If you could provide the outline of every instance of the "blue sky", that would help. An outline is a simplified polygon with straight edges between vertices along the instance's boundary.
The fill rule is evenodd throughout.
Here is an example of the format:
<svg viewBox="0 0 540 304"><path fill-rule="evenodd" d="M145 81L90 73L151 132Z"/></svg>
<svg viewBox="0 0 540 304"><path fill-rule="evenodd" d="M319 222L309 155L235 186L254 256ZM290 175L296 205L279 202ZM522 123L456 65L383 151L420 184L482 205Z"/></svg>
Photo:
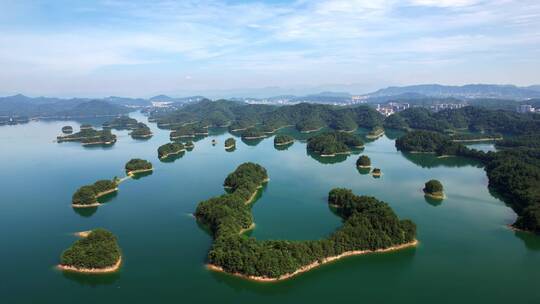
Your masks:
<svg viewBox="0 0 540 304"><path fill-rule="evenodd" d="M236 93L258 88L280 87L293 93L331 89L362 93L384 86L426 83L458 84L473 83L490 83L527 85L540 83L540 0L492 0L452 0L266 1L226 1L48 0L0 0L0 95L22 93L31 95L76 96L97 96L116 95L145 97L161 93L174 95Z"/></svg>

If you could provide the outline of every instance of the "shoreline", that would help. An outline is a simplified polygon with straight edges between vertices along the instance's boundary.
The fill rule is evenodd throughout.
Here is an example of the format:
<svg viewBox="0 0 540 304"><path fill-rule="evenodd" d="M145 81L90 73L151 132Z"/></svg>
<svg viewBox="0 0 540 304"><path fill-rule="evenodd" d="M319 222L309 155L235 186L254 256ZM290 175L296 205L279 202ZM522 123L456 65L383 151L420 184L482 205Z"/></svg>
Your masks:
<svg viewBox="0 0 540 304"><path fill-rule="evenodd" d="M248 228L244 228L240 230L239 234L241 235L244 234L244 233L254 229L256 225L254 224L256 223L252 223Z"/></svg>
<svg viewBox="0 0 540 304"><path fill-rule="evenodd" d="M371 165L368 166L358 165L357 168L364 169L370 169L371 167Z"/></svg>
<svg viewBox="0 0 540 304"><path fill-rule="evenodd" d="M268 137L264 135L260 135L262 136L250 137L242 137L242 139L247 140L262 139Z"/></svg>
<svg viewBox="0 0 540 304"><path fill-rule="evenodd" d="M309 133L316 132L324 128L325 127L321 127L317 129L316 129L301 131L299 132L304 133Z"/></svg>
<svg viewBox="0 0 540 304"><path fill-rule="evenodd" d="M127 175L130 176L132 176L136 174L141 173L153 171L153 168L149 168L151 169L143 169L127 171Z"/></svg>
<svg viewBox="0 0 540 304"><path fill-rule="evenodd" d="M286 280L303 273L311 270L322 265L336 261L346 257L365 254L378 253L389 252L404 249L410 247L414 247L418 244L418 240L415 240L411 242L382 249L370 250L360 250L348 251L335 256L325 258L321 261L316 261L310 264L301 267L295 271L291 273L285 274L276 278L267 277L263 276L254 276L246 275L239 273L230 273L226 271L221 267L216 265L210 264L206 265L207 269L218 272L222 272L245 279L260 282L274 282Z"/></svg>
<svg viewBox="0 0 540 304"><path fill-rule="evenodd" d="M259 189L263 188L263 185L269 181L269 178L266 178L266 179L262 181L262 183L258 186L256 190L245 203L247 205L251 204L255 198L257 194L259 191Z"/></svg>
<svg viewBox="0 0 540 304"><path fill-rule="evenodd" d="M446 195L444 193L441 195L437 195L429 193L428 193L424 191L424 195L430 198L438 200L442 200L446 199Z"/></svg>
<svg viewBox="0 0 540 304"><path fill-rule="evenodd" d="M320 154L320 157L334 157L338 155L348 155L352 153L353 152L350 151L346 152L339 152L332 154Z"/></svg>
<svg viewBox="0 0 540 304"><path fill-rule="evenodd" d="M469 139L455 139L451 141L453 142L474 142L491 141L496 141L503 140L503 137L496 137L494 138L487 138Z"/></svg>
<svg viewBox="0 0 540 304"><path fill-rule="evenodd" d="M122 263L122 257L120 256L117 262L113 265L108 267L100 268L81 268L73 266L67 265L57 264L57 268L62 271L67 271L81 273L96 274L109 273L118 271Z"/></svg>
<svg viewBox="0 0 540 304"><path fill-rule="evenodd" d="M181 153L186 151L187 150L184 149L180 150L176 152L171 152L159 157L160 161L162 159L168 158L166 157L173 155L177 155Z"/></svg>
<svg viewBox="0 0 540 304"><path fill-rule="evenodd" d="M381 133L374 135L367 134L366 137L368 139L376 139L383 136L385 133L383 130Z"/></svg>
<svg viewBox="0 0 540 304"><path fill-rule="evenodd" d="M115 188L111 189L106 191L100 192L96 194L95 195L96 202L95 202L91 204L78 204L72 203L72 207L75 208L89 208L101 206L102 204L96 200L103 196L108 194L113 193L118 191L118 187Z"/></svg>
<svg viewBox="0 0 540 304"><path fill-rule="evenodd" d="M235 148L235 144L234 144L230 146L225 146L225 150L229 150L230 149Z"/></svg>
<svg viewBox="0 0 540 304"><path fill-rule="evenodd" d="M282 146L287 145L295 142L293 141L295 140L290 140L292 141L288 141L283 143L275 143L276 146Z"/></svg>

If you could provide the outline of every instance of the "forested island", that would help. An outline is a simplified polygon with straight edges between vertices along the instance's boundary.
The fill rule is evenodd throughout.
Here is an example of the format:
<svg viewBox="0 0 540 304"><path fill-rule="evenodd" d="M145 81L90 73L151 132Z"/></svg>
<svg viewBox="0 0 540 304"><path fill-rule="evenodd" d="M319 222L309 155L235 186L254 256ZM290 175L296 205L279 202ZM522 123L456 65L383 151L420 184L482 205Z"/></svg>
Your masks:
<svg viewBox="0 0 540 304"><path fill-rule="evenodd" d="M236 141L235 139L231 137L231 138L226 139L225 142L225 149L227 150L234 149L236 146Z"/></svg>
<svg viewBox="0 0 540 304"><path fill-rule="evenodd" d="M190 151L195 147L193 142L191 141L187 141L184 143L184 147L189 151Z"/></svg>
<svg viewBox="0 0 540 304"><path fill-rule="evenodd" d="M380 168L375 168L371 171L373 172L371 172L374 177L378 177L382 176L382 173Z"/></svg>
<svg viewBox="0 0 540 304"><path fill-rule="evenodd" d="M138 123L138 121L137 120L126 115L122 115L104 123L102 124L103 128L106 128L120 130L132 130L136 128Z"/></svg>
<svg viewBox="0 0 540 304"><path fill-rule="evenodd" d="M294 143L294 139L292 136L281 134L279 134L274 137L274 145L279 146L283 146L288 145Z"/></svg>
<svg viewBox="0 0 540 304"><path fill-rule="evenodd" d="M328 202L344 220L343 226L326 238L320 240L300 241L273 240L261 241L242 235L243 231L252 228L253 222L250 205L259 187L268 179L266 170L259 165L252 163L244 163L226 178L224 185L228 188L227 193L199 203L195 215L198 220L209 227L214 239L208 257L209 269L226 272L243 278L260 281L277 281L286 279L310 270L320 265L348 256L376 252L381 252L400 249L416 245L416 226L411 220L400 220L388 205L372 197L354 195L350 189L333 189L329 194Z"/></svg>
<svg viewBox="0 0 540 304"><path fill-rule="evenodd" d="M183 143L175 142L171 143L168 143L163 145L158 148L158 155L159 159L164 159L168 157L169 156L183 153L186 149Z"/></svg>
<svg viewBox="0 0 540 304"><path fill-rule="evenodd" d="M173 140L185 138L193 138L197 136L206 136L209 134L208 130L208 126L201 123L191 123L178 126L173 129L170 134L170 139Z"/></svg>
<svg viewBox="0 0 540 304"><path fill-rule="evenodd" d="M149 172L153 170L153 168L152 163L146 160L135 158L137 159L132 159L126 163L125 168L127 175L133 175L139 173Z"/></svg>
<svg viewBox="0 0 540 304"><path fill-rule="evenodd" d="M369 157L365 155L360 155L356 162L357 169L358 168L363 168L361 169L370 168L371 166L371 161Z"/></svg>
<svg viewBox="0 0 540 304"><path fill-rule="evenodd" d="M73 127L71 126L65 126L63 127L62 127L61 131L63 131L61 132L65 134L69 134L73 133Z"/></svg>
<svg viewBox="0 0 540 304"><path fill-rule="evenodd" d="M104 229L99 228L83 234L79 234L82 238L74 242L74 244L63 252L60 258L60 263L58 266L59 270L86 273L104 273L115 272L120 268L122 260L120 247L118 246L116 237L110 232Z"/></svg>
<svg viewBox="0 0 540 304"><path fill-rule="evenodd" d="M310 152L315 153L323 157L332 157L338 154L346 154L350 153L354 149L360 149L364 147L364 144L361 139L354 135L348 133L333 131L335 132L330 132L319 134L308 139L307 146L307 150Z"/></svg>
<svg viewBox="0 0 540 304"><path fill-rule="evenodd" d="M73 194L72 199L72 206L75 208L81 208L96 207L100 205L98 198L105 195L118 191L118 182L117 178L112 180L100 180L91 185L86 185L81 187Z"/></svg>
<svg viewBox="0 0 540 304"><path fill-rule="evenodd" d="M381 126L377 126L373 128L366 136L367 139L376 139L384 135L384 128L380 127Z"/></svg>
<svg viewBox="0 0 540 304"><path fill-rule="evenodd" d="M429 197L434 199L441 200L445 198L445 196L442 183L439 181L433 179L425 183L425 187L423 189L425 195Z"/></svg>
<svg viewBox="0 0 540 304"><path fill-rule="evenodd" d="M243 131L242 131L241 135L242 139L246 140L250 140L266 138L268 136L267 135L262 129L255 127L247 129Z"/></svg>
<svg viewBox="0 0 540 304"><path fill-rule="evenodd" d="M141 122L138 122L130 133L131 137L134 139L147 139L153 136L153 134L150 129L147 125Z"/></svg>
<svg viewBox="0 0 540 304"><path fill-rule="evenodd" d="M436 132L424 131L416 131L408 133L396 140L396 146L398 150L410 152L415 151L430 152L440 156L444 155L469 157L481 161L484 165L489 181L489 187L493 189L504 198L507 203L513 208L518 215L517 221L512 226L519 229L540 233L540 151L538 142L540 127L528 130L525 134L497 142L497 146L503 148L507 145L513 149L504 149L498 152L485 152L469 148L460 143L455 142L448 136ZM509 129L515 129L515 126L510 126Z"/></svg>
<svg viewBox="0 0 540 304"><path fill-rule="evenodd" d="M80 142L83 146L98 145L113 145L116 141L116 135L112 134L110 130L97 130L93 129L91 125L81 125L81 128L79 132L67 135L59 136L57 138L58 143L71 141Z"/></svg>

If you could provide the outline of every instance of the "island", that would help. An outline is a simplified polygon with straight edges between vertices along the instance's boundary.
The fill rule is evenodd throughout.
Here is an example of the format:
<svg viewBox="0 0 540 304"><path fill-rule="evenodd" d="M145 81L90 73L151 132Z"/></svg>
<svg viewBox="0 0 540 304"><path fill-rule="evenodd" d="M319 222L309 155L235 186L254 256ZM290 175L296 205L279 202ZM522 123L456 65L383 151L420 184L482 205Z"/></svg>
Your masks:
<svg viewBox="0 0 540 304"><path fill-rule="evenodd" d="M168 143L163 145L158 148L158 155L159 159L164 159L168 157L168 156L180 154L186 151L186 149L183 143L178 143L174 142L172 143Z"/></svg>
<svg viewBox="0 0 540 304"><path fill-rule="evenodd" d="M425 183L425 187L423 189L425 196L435 199L439 200L443 200L445 197L443 190L443 186L441 182L437 180L433 179Z"/></svg>
<svg viewBox="0 0 540 304"><path fill-rule="evenodd" d="M378 177L382 176L382 173L380 168L374 168L372 171L372 176L374 177Z"/></svg>
<svg viewBox="0 0 540 304"><path fill-rule="evenodd" d="M139 121L130 133L130 134L133 139L147 139L153 136L153 134L150 129L147 125Z"/></svg>
<svg viewBox="0 0 540 304"><path fill-rule="evenodd" d="M80 130L86 130L93 129L93 126L89 124L83 124L81 125L80 126Z"/></svg>
<svg viewBox="0 0 540 304"><path fill-rule="evenodd" d="M335 131L320 134L315 136L308 139L307 146L308 151L319 155L322 157L333 157L339 154L347 154L351 153L352 149L361 149L364 147L364 143L357 136L347 133Z"/></svg>
<svg viewBox="0 0 540 304"><path fill-rule="evenodd" d="M227 150L234 149L236 146L236 141L235 139L231 137L231 138L226 139L225 142L225 149Z"/></svg>
<svg viewBox="0 0 540 304"><path fill-rule="evenodd" d="M380 127L381 126L377 126L373 128L366 136L367 139L376 139L384 135L384 128Z"/></svg>
<svg viewBox="0 0 540 304"><path fill-rule="evenodd" d="M62 132L62 133L66 134L70 134L73 133L73 127L71 126L65 126L61 128Z"/></svg>
<svg viewBox="0 0 540 304"><path fill-rule="evenodd" d="M120 130L132 130L137 128L138 121L137 120L126 115L122 115L104 123L102 124L103 128L106 128Z"/></svg>
<svg viewBox="0 0 540 304"><path fill-rule="evenodd" d="M199 136L205 136L209 135L208 127L201 123L191 123L189 124L183 125L174 129L170 134L170 139L173 140L185 138L193 138Z"/></svg>
<svg viewBox="0 0 540 304"><path fill-rule="evenodd" d="M266 138L267 136L267 134L259 128L254 127L244 130L241 134L241 138L245 140L252 140Z"/></svg>
<svg viewBox="0 0 540 304"><path fill-rule="evenodd" d="M201 224L208 226L214 241L208 254L208 266L210 270L224 272L249 280L272 282L288 279L322 265L348 256L404 249L416 245L416 226L411 220L400 220L388 204L368 196L357 196L347 189L334 189L329 192L328 203L344 221L343 226L339 228L328 237L317 240L301 241L273 240L260 240L242 235L243 232L253 228L252 204L260 187L268 180L266 169L256 163L243 163L225 179L224 186L228 189L226 193L199 203L194 215Z"/></svg>
<svg viewBox="0 0 540 304"><path fill-rule="evenodd" d="M99 145L113 145L116 141L116 135L112 134L110 130L96 130L91 127L84 127L82 126L79 132L72 134L60 136L57 137L57 141L58 143L74 141L72 142L81 142L82 146Z"/></svg>
<svg viewBox="0 0 540 304"><path fill-rule="evenodd" d="M63 271L69 271L83 273L90 273L95 274L115 272L120 268L122 261L121 251L118 245L116 236L110 232L104 229L99 228L88 232L77 234L83 238L74 242L72 246L67 249L61 254L60 263L57 267Z"/></svg>
<svg viewBox="0 0 540 304"><path fill-rule="evenodd" d="M130 176L140 173L149 172L153 170L153 168L152 163L146 160L135 158L137 159L132 159L126 163L125 168L127 175Z"/></svg>
<svg viewBox="0 0 540 304"><path fill-rule="evenodd" d="M288 145L294 143L294 139L292 136L281 134L279 134L274 137L274 145L277 146L283 146Z"/></svg>
<svg viewBox="0 0 540 304"><path fill-rule="evenodd" d="M193 150L194 146L195 148L193 141L188 141L184 143L184 148L185 146L186 150L190 151Z"/></svg>
<svg viewBox="0 0 540 304"><path fill-rule="evenodd" d="M110 180L99 180L91 185L86 185L81 187L73 194L72 199L72 207L77 208L85 208L96 207L100 205L98 198L111 193L118 191L119 180L115 178L116 179Z"/></svg>
<svg viewBox="0 0 540 304"><path fill-rule="evenodd" d="M365 155L360 155L356 162L357 169L358 168L365 169L371 167L371 161L369 157Z"/></svg>

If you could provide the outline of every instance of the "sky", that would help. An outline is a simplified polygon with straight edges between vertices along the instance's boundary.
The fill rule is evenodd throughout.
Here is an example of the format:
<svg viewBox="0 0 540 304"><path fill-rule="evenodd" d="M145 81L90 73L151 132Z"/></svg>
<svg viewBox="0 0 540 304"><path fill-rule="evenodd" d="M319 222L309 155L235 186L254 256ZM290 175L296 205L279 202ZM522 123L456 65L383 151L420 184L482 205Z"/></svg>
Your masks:
<svg viewBox="0 0 540 304"><path fill-rule="evenodd" d="M364 93L386 86L431 83L458 85L474 83L514 84L522 86L540 84L540 0L406 0L402 1L386 0L239 1L99 0L0 0L0 96L20 93L32 96L85 97L119 96L146 97L158 94L181 96L199 94L206 95L255 94L256 90L272 93L299 93L334 90Z"/></svg>

